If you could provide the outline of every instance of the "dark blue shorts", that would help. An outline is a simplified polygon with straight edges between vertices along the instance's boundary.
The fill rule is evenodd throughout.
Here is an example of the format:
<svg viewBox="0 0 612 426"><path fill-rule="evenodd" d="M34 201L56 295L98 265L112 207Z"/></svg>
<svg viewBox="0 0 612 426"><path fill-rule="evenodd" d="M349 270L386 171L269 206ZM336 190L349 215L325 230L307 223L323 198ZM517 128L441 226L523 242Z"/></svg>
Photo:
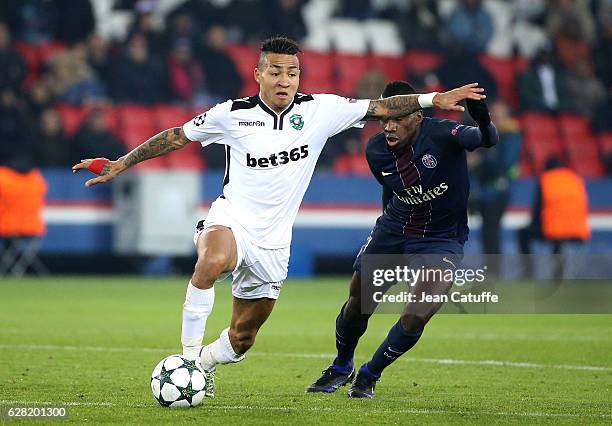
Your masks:
<svg viewBox="0 0 612 426"><path fill-rule="evenodd" d="M456 240L443 238L429 237L422 238L400 235L391 232L383 226L377 223L356 258L353 267L355 271L360 272L361 270L362 257L365 255L407 255L414 258L414 262L413 266L424 266L449 268L456 269L463 258L463 244ZM416 265L420 263L424 265Z"/></svg>

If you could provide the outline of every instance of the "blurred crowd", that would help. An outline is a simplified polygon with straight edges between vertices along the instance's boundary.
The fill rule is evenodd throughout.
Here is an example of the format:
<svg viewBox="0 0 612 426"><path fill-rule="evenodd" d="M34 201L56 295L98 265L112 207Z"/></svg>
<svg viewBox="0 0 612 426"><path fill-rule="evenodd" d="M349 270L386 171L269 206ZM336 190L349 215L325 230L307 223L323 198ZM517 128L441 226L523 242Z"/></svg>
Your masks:
<svg viewBox="0 0 612 426"><path fill-rule="evenodd" d="M79 159L99 156L116 157L126 152L126 145L105 118L104 109L124 102L148 105L172 104L195 110L208 107L222 100L244 96L245 79L234 57L228 53L228 46L235 44L256 44L271 34L284 34L303 42L308 34L303 12L309 0L191 0L180 2L159 23L156 0L115 0L114 8L133 12L134 17L123 39L106 39L97 31L93 0L4 0L0 6L0 162L26 157L37 167L66 167ZM356 20L385 19L395 21L405 48L429 51L439 55L440 61L435 68L417 72L412 70L405 77L421 90L450 88L476 80L486 88L493 110L502 115L502 129L518 141L514 151L515 164L504 165L504 169L516 174L520 146L521 128L515 116L528 110L549 114L578 113L588 118L594 133L612 132L611 108L612 90L612 0L516 0L512 21L516 28L530 28L518 39L533 49L514 45L512 54L522 65L521 72L511 77L518 96L515 103L505 95L497 77L482 61L482 56L496 35L496 19L485 0L457 0L447 15L439 10L441 2L430 0L339 0L335 15ZM321 159L321 167L347 173L368 173L362 158L363 135L349 130L328 145ZM376 68L364 73L351 95L362 98L377 98L385 84L385 75ZM86 108L87 116L75 132L69 132L57 106L67 104ZM211 148L205 154L209 167L224 167L224 154ZM474 164L489 164L491 159L477 159ZM38 58L34 61L29 55L34 49Z"/></svg>

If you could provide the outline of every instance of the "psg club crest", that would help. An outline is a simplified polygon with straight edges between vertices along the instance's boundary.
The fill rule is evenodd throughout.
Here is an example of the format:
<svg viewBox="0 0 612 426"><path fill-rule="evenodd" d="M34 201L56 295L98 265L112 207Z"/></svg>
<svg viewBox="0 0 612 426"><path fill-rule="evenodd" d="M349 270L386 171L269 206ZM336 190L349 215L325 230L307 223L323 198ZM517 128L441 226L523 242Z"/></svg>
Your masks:
<svg viewBox="0 0 612 426"><path fill-rule="evenodd" d="M425 154L424 156L423 154L422 161L423 165L427 168L435 168L437 165L437 161L435 157L433 155L429 154Z"/></svg>
<svg viewBox="0 0 612 426"><path fill-rule="evenodd" d="M302 116L298 114L294 114L290 116L289 120L292 126L295 130L300 130L304 127L304 122Z"/></svg>

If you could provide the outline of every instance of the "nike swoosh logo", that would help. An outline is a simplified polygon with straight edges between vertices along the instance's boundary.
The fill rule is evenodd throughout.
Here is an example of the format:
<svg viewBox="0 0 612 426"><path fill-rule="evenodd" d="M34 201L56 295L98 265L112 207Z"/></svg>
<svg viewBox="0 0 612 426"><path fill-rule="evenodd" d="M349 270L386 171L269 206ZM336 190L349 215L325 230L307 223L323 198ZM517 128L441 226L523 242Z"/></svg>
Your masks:
<svg viewBox="0 0 612 426"><path fill-rule="evenodd" d="M386 176L391 175L394 173L392 172L381 172L381 173L383 177Z"/></svg>

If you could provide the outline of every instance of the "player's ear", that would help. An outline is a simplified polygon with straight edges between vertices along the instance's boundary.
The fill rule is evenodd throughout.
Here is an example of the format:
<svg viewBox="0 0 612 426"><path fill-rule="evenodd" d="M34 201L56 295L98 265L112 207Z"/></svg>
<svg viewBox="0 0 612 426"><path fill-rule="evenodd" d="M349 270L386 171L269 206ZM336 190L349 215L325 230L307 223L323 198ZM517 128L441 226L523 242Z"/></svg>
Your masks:
<svg viewBox="0 0 612 426"><path fill-rule="evenodd" d="M254 70L254 78L257 83L261 83L261 74L258 66Z"/></svg>
<svg viewBox="0 0 612 426"><path fill-rule="evenodd" d="M424 115L422 110L418 110L416 114L416 124L420 124L423 120Z"/></svg>

